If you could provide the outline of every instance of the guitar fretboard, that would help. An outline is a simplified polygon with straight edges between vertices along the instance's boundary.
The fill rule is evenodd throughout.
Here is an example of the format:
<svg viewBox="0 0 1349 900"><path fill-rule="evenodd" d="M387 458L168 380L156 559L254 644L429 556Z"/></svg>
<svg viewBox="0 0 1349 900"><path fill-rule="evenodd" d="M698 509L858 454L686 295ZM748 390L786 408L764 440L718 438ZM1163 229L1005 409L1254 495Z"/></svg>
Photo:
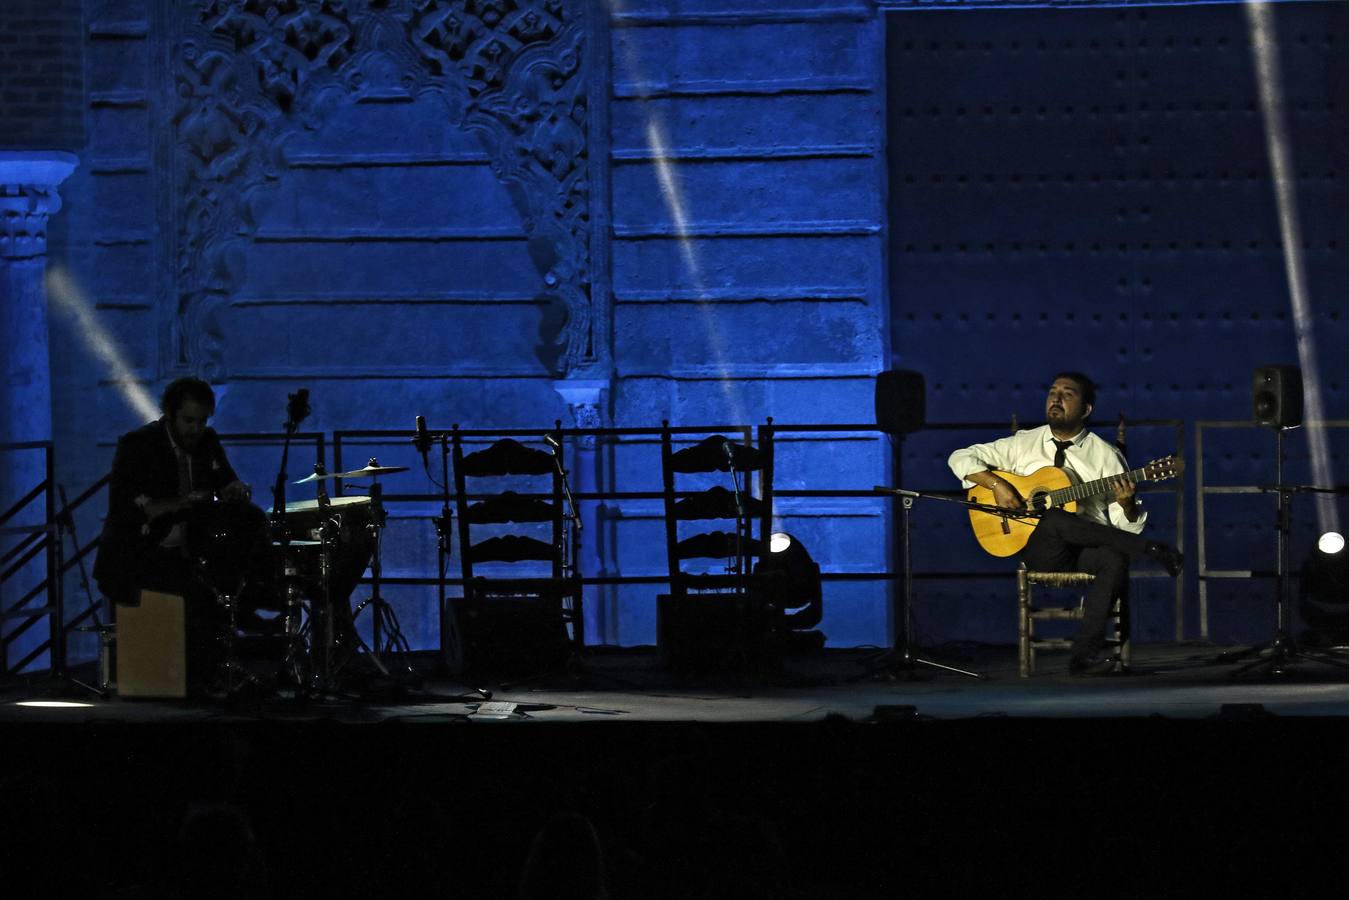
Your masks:
<svg viewBox="0 0 1349 900"><path fill-rule="evenodd" d="M1112 492L1110 481L1120 476L1109 476L1109 477L1081 483L1050 492L1037 498L1034 505L1040 509L1056 508L1068 503ZM1120 474L1135 484L1147 480L1146 466Z"/></svg>

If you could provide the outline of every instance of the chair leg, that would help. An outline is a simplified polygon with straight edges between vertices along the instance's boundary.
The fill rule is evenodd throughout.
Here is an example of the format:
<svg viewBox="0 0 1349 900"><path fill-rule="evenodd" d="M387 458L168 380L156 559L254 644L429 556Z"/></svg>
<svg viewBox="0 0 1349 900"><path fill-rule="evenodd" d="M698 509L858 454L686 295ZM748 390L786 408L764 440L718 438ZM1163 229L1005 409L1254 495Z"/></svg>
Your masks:
<svg viewBox="0 0 1349 900"><path fill-rule="evenodd" d="M1020 678L1029 678L1034 668L1034 660L1032 644L1032 621L1030 617L1031 595L1031 587L1024 568L1017 572L1018 612L1018 654L1019 674Z"/></svg>
<svg viewBox="0 0 1349 900"><path fill-rule="evenodd" d="M1116 601L1116 638L1118 643L1117 650L1117 668L1127 669L1130 665L1131 659L1131 633L1130 610L1127 599L1121 598Z"/></svg>

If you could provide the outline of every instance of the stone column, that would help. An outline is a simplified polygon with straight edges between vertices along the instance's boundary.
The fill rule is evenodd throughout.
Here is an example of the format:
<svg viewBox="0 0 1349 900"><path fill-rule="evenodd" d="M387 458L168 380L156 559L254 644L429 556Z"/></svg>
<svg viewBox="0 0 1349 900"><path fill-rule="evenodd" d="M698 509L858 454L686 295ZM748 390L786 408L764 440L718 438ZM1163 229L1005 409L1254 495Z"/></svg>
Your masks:
<svg viewBox="0 0 1349 900"><path fill-rule="evenodd" d="M48 218L61 208L57 188L79 164L74 154L52 151L0 151L0 444L50 440L52 436L51 380L45 279ZM45 478L45 457L38 451L0 452L0 512L6 509ZM45 564L41 555L7 582L0 594L0 606L8 608L46 576ZM10 662L21 658L47 635L45 628L32 628L9 649ZM9 525L41 525L46 515L45 503L40 499L29 504ZM40 599L27 605L43 606Z"/></svg>
<svg viewBox="0 0 1349 900"><path fill-rule="evenodd" d="M0 151L0 334L4 334L4 352L0 357L0 376L4 394L0 407L0 442L47 440L51 437L51 389L46 296L44 287L48 218L61 208L57 188L79 164L74 154L50 151Z"/></svg>
<svg viewBox="0 0 1349 900"><path fill-rule="evenodd" d="M576 380L555 381L555 389L567 404L577 427L586 429L603 427L605 395L610 383L606 380ZM578 501L577 506L582 526L576 563L582 576L602 576L610 574L605 558L601 529L603 518L602 504L594 501ZM614 643L617 639L617 624L612 607L613 591L604 586L591 585L583 590L584 625L587 643L594 644ZM594 436L583 436L572 442L567 458L573 494L596 492L602 483L600 455L597 451L598 441Z"/></svg>

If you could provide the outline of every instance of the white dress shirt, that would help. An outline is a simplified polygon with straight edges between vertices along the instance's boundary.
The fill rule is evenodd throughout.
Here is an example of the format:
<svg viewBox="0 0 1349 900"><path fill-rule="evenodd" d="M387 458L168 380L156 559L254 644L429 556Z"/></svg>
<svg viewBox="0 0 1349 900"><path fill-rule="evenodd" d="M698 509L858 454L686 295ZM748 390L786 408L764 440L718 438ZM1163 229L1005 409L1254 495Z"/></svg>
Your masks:
<svg viewBox="0 0 1349 900"><path fill-rule="evenodd" d="M1050 426L1044 424L989 443L977 444L952 452L947 463L966 489L973 486L967 476L983 471L998 470L1024 476L1053 464L1057 450ZM1066 448L1064 468L1069 469L1082 481L1092 481L1128 471L1128 466L1119 450L1099 436L1084 429L1072 439L1072 446ZM1136 534L1142 532L1148 515L1137 500L1137 520L1130 522L1111 493L1078 501L1077 514L1088 520L1113 526Z"/></svg>

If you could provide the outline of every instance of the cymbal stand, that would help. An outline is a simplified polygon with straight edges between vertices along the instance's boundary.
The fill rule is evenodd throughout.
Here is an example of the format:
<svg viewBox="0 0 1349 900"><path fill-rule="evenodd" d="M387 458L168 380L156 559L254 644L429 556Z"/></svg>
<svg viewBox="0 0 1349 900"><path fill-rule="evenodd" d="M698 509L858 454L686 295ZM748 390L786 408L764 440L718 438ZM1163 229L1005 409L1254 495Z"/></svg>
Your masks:
<svg viewBox="0 0 1349 900"><path fill-rule="evenodd" d="M978 679L984 677L980 674L961 669L920 656L915 652L916 644L913 638L912 607L911 519L911 511L914 499L921 497L945 500L949 498L909 491L877 487L876 490L900 496L902 508L902 540L903 586L901 594L901 611L892 649L882 654L867 667L865 672L848 680L855 681L879 675L895 678L902 672L914 679L918 667L922 666Z"/></svg>
<svg viewBox="0 0 1349 900"><path fill-rule="evenodd" d="M360 603L352 612L353 633L357 642L368 654L371 662L384 677L391 677L391 673L380 658L380 624L382 617L388 617L389 622L396 622L392 608L382 596L381 590L382 570L382 537L387 515L382 502L382 487L377 477L373 477L369 491L372 510L372 519L366 527L374 545L370 563L371 581L371 595ZM355 621L366 606L373 606L372 637L373 649L356 633L354 627ZM388 638L388 646L391 650L402 639L401 632L394 628ZM405 662L406 675L414 674ZM404 641L402 649L407 650Z"/></svg>
<svg viewBox="0 0 1349 900"><path fill-rule="evenodd" d="M309 692L316 694L331 693L334 672L332 655L334 642L333 609L331 587L332 554L337 538L331 503L323 481L318 480L317 499L319 514L319 562L321 599L317 604L311 603L309 621L310 675ZM324 469L321 463L315 465L315 475L324 475Z"/></svg>
<svg viewBox="0 0 1349 900"><path fill-rule="evenodd" d="M290 542L289 530L286 524L286 493L288 457L291 439L310 412L307 389L301 389L288 396L287 421L282 425L285 434L279 469L272 490L272 506L269 522L279 579L274 582L285 590L285 633L287 637L287 650L283 662L284 670L290 674L298 690L304 690L305 682L299 668L303 640L299 624L298 593L291 573L287 571ZM324 468L320 459L316 464L316 472Z"/></svg>
<svg viewBox="0 0 1349 900"><path fill-rule="evenodd" d="M372 481L369 493L372 507L372 520L368 527L375 543L371 563L371 596L360 603L352 613L352 635L379 672L394 682L393 688L404 701L447 703L491 700L491 692L480 688L472 690L472 694L454 695L439 695L419 694L408 696L404 692L408 682L418 678L408 661L411 649L402 633L394 610L381 594L382 568L382 535L386 522L387 514L382 502L382 488L377 477ZM402 657L402 666L396 677L380 658L379 639L379 623L382 619L389 624L389 635L383 653L398 652ZM355 620L366 606L372 606L375 649L369 647L354 629ZM444 521L448 522L448 501L446 501Z"/></svg>

